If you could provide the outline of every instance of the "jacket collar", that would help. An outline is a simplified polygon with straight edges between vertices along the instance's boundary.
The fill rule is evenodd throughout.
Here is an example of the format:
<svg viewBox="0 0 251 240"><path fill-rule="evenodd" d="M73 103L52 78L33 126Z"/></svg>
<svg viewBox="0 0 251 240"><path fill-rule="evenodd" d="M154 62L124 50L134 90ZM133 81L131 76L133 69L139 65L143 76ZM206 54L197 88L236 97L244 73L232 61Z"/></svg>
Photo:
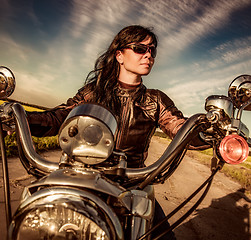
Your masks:
<svg viewBox="0 0 251 240"><path fill-rule="evenodd" d="M132 100L136 101L140 101L142 97L146 90L146 88L142 81L141 82L140 84L133 88L134 87L131 87L129 88L122 84L118 81L115 88L115 93L116 91L117 96L124 97L132 97Z"/></svg>

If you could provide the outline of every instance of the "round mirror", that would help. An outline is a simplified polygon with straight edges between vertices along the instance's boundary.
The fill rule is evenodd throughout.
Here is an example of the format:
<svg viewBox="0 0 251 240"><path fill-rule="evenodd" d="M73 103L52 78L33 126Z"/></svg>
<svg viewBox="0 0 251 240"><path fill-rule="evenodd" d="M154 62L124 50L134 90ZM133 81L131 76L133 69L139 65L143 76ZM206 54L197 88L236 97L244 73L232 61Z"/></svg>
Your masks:
<svg viewBox="0 0 251 240"><path fill-rule="evenodd" d="M228 94L231 99L236 107L239 108L244 104L251 100L251 75L242 75L240 76L239 76L232 81L229 87ZM251 111L251 104L250 104L244 109L250 111Z"/></svg>
<svg viewBox="0 0 251 240"><path fill-rule="evenodd" d="M10 96L13 92L15 88L15 77L11 70L6 67L2 66L0 66L0 99L3 99Z"/></svg>

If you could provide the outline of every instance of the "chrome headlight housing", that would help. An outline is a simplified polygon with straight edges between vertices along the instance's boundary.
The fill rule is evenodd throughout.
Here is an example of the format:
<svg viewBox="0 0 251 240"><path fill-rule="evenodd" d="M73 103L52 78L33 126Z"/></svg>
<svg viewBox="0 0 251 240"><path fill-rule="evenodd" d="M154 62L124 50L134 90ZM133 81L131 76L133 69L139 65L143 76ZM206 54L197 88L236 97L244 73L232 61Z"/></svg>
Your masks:
<svg viewBox="0 0 251 240"><path fill-rule="evenodd" d="M43 239L100 239L107 240L109 239L105 232L93 221L87 217L82 213L80 213L74 209L71 208L72 206L68 204L58 203L53 203L40 206L27 213L19 226L19 228L16 239L24 239L28 240Z"/></svg>
<svg viewBox="0 0 251 240"><path fill-rule="evenodd" d="M77 161L82 163L91 165L100 163L106 160L111 154L114 147L114 139L113 137L117 128L117 123L115 118L113 114L103 107L99 105L93 104L84 104L76 107L70 112L65 121L62 125L59 132L59 143L63 151L71 158Z"/></svg>
<svg viewBox="0 0 251 240"><path fill-rule="evenodd" d="M9 232L10 239L17 240L35 240L46 239L51 240L66 239L70 240L74 239L78 240L93 239L105 240L114 239L114 233L113 226L102 210L92 200L84 198L80 196L71 194L68 190L52 189L43 189L36 193L36 197L31 196L29 199L27 199L25 204L21 204L17 212L14 216Z"/></svg>

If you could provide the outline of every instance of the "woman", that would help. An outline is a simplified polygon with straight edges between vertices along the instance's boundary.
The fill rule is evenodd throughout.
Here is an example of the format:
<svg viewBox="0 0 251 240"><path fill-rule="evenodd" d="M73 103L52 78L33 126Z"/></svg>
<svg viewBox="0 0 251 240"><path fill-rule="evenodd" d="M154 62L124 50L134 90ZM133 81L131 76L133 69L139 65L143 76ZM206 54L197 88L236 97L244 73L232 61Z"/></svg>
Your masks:
<svg viewBox="0 0 251 240"><path fill-rule="evenodd" d="M86 84L73 98L68 99L67 103L53 109L42 114L33 112L28 114L28 120L30 124L32 134L36 136L42 136L57 135L59 129L62 123L72 108L79 104L86 102L93 102L101 104L107 107L116 115L119 125L116 138L115 149L125 152L128 158L128 167L142 167L146 158L149 145L152 136L156 128L159 127L172 139L185 120L181 112L175 106L171 99L167 97L164 93L158 90L148 89L142 84L142 76L149 74L153 66L156 57L157 39L154 33L150 29L135 25L122 29L116 36L106 52L97 59L94 70L87 75Z"/></svg>
<svg viewBox="0 0 251 240"><path fill-rule="evenodd" d="M106 52L97 59L94 70L88 75L85 86L79 90L77 94L72 98L68 99L67 103L49 111L42 113L28 113L28 120L30 124L32 134L36 136L41 136L56 135L62 123L71 109L77 105L87 102L93 102L101 104L109 108L116 115L118 122L118 130L116 135L115 150L122 151L127 154L128 167L142 167L147 156L148 149L151 138L156 128L160 127L171 139L186 120L182 114L175 106L172 100L159 90L147 89L142 82L142 76L148 75L153 67L157 51L157 38L151 30L137 25L125 27L117 34ZM156 214L155 223L165 216L157 202L156 204ZM175 239L174 234L172 232L160 239ZM164 228L168 228L168 223Z"/></svg>

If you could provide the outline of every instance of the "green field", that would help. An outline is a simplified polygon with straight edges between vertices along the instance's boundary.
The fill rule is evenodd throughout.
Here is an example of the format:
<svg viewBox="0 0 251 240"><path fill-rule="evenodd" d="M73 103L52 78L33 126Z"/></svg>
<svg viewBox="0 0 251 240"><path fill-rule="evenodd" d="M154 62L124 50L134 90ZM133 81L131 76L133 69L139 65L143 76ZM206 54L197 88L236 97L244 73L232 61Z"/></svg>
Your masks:
<svg viewBox="0 0 251 240"><path fill-rule="evenodd" d="M42 109L33 107L26 105L22 105L26 111L45 111ZM4 103L6 101L0 100L0 104Z"/></svg>

